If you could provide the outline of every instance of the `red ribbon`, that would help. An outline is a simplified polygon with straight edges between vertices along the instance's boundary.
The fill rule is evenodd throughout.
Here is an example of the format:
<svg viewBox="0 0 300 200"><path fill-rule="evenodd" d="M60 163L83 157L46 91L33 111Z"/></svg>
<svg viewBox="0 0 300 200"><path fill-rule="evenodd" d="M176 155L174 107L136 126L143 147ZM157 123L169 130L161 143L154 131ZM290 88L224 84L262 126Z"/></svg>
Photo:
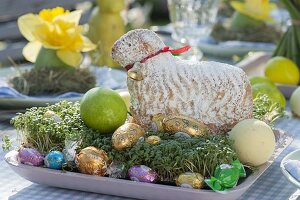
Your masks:
<svg viewBox="0 0 300 200"><path fill-rule="evenodd" d="M160 54L161 53L169 52L173 54L179 54L183 53L187 51L192 47L188 45L177 49L170 49L170 47L168 46L165 47L155 53L148 56L144 58L140 61L140 63L144 63L149 59L154 57ZM125 68L127 71L131 69L134 65L134 63L132 64L128 64L130 65L125 66Z"/></svg>

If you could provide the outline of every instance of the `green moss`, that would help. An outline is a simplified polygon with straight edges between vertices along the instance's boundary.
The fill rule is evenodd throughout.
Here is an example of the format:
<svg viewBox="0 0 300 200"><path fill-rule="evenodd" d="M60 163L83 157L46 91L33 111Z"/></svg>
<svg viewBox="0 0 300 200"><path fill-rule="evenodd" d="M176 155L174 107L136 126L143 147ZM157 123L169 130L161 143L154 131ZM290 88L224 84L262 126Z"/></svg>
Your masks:
<svg viewBox="0 0 300 200"><path fill-rule="evenodd" d="M130 149L119 151L112 149L111 135L103 135L99 137L99 135L85 135L82 143L80 149L89 146L94 146L102 149L106 151L111 159L124 163L126 171L130 166L139 165L145 165L155 170L159 175L161 181L169 181L173 182L179 174L189 171L197 172L202 174L206 177L210 177L217 165L224 163L230 163L237 158L235 153L232 148L232 141L225 135L213 135L202 137L195 137L191 138L179 137L166 133L160 133L148 132L146 136L157 135L162 139L160 143L155 145L152 145L145 142L139 142Z"/></svg>
<svg viewBox="0 0 300 200"><path fill-rule="evenodd" d="M70 68L72 69L60 68L42 68L38 69L34 68L24 72L17 76L10 79L10 82L15 89L21 93L27 95L31 96L52 95L57 95L68 92L76 92L83 93L96 86L96 79L94 75L90 73L89 69L79 69Z"/></svg>

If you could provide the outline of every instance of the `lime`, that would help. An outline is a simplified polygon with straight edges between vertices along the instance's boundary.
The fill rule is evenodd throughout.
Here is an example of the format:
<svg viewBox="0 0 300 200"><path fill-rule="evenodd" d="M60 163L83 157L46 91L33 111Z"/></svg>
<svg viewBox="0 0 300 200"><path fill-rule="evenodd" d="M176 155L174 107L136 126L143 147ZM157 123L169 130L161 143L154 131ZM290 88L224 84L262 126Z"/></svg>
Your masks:
<svg viewBox="0 0 300 200"><path fill-rule="evenodd" d="M252 86L258 84L265 84L267 86L273 87L275 88L276 86L269 78L260 76L257 76L250 78L250 83Z"/></svg>
<svg viewBox="0 0 300 200"><path fill-rule="evenodd" d="M82 119L87 126L94 129L98 130L102 133L106 134L107 133L112 133L119 127L124 123L127 117L127 108L125 103L122 98L117 92L110 89L103 88L97 87L88 91L83 97L80 103L80 114Z"/></svg>
<svg viewBox="0 0 300 200"><path fill-rule="evenodd" d="M250 82L252 86L253 98L255 98L259 93L266 94L273 102L277 102L284 108L285 108L286 102L285 98L281 92L280 92L276 86L269 78L265 77L261 77L257 76L258 77L252 77L250 80Z"/></svg>
<svg viewBox="0 0 300 200"><path fill-rule="evenodd" d="M296 64L291 60L287 58L279 56L277 56L272 58L267 62L265 70L265 74L268 78L274 82L278 83L287 84L298 84L299 82L299 70Z"/></svg>
<svg viewBox="0 0 300 200"><path fill-rule="evenodd" d="M253 99L254 98L260 93L262 94L266 94L269 97L271 101L276 102L280 104L282 108L285 108L286 104L286 102L285 98L281 92L275 87L266 87L266 84L262 83L263 84L256 84L252 86Z"/></svg>

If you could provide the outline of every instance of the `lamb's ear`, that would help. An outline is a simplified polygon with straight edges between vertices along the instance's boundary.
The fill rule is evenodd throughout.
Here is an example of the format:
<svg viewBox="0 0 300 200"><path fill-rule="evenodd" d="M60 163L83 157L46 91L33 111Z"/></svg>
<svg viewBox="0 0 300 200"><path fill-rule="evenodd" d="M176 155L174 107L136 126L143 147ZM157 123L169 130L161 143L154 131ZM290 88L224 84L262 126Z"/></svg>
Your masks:
<svg viewBox="0 0 300 200"><path fill-rule="evenodd" d="M136 81L140 81L144 79L144 74L143 76L142 70L141 70L144 64L140 63L141 62L136 62L133 67L129 70L128 70L127 74L130 79L131 77L131 79Z"/></svg>

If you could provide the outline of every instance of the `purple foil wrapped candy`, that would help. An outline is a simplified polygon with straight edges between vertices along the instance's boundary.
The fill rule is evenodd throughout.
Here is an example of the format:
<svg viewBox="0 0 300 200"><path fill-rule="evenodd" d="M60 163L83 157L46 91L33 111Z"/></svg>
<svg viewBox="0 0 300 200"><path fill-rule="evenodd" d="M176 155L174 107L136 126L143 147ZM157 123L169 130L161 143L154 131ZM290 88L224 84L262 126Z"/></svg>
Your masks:
<svg viewBox="0 0 300 200"><path fill-rule="evenodd" d="M20 148L19 151L18 156L21 163L28 165L36 166L40 166L44 164L44 158L41 153L36 150L37 149L29 148Z"/></svg>
<svg viewBox="0 0 300 200"><path fill-rule="evenodd" d="M128 174L131 180L140 182L155 183L157 179L158 176L156 172L150 168L144 165L141 165L137 166L133 166L128 170Z"/></svg>

